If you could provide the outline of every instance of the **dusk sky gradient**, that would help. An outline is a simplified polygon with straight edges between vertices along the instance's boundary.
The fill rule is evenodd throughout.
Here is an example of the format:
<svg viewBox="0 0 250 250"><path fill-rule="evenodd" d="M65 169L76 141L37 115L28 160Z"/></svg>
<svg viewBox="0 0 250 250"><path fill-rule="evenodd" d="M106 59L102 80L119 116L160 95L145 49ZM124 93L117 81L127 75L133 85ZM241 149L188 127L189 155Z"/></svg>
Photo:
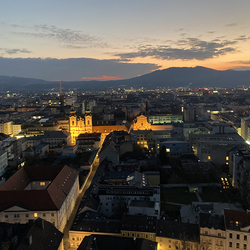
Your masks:
<svg viewBox="0 0 250 250"><path fill-rule="evenodd" d="M148 73L157 69L163 69L171 67L189 67L202 66L220 70L236 68L245 69L250 69L250 0L211 0L207 1L199 0L131 0L122 1L118 0L52 0L17 0L0 1L0 75L30 77L48 80L73 80L110 79L129 78Z"/></svg>

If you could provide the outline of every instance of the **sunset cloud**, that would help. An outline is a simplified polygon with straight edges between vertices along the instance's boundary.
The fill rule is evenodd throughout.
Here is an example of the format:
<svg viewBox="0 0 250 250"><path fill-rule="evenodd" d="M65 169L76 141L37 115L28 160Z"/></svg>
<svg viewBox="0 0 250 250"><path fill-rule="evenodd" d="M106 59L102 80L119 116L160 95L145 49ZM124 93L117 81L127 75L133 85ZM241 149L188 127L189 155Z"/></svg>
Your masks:
<svg viewBox="0 0 250 250"><path fill-rule="evenodd" d="M126 59L141 58L150 57L163 60L204 60L217 57L231 53L237 52L235 45L241 41L246 41L250 39L244 35L242 35L232 40L223 39L219 39L219 38L209 41L202 40L198 38L188 37L190 38L183 38L176 41L172 41L171 43L167 43L163 45L158 45L152 46L150 45L138 46L137 51L124 53L117 53L116 56L118 56L122 59Z"/></svg>
<svg viewBox="0 0 250 250"><path fill-rule="evenodd" d="M116 76L107 76L103 75L102 77L82 77L83 80L119 80L123 79L123 78Z"/></svg>
<svg viewBox="0 0 250 250"><path fill-rule="evenodd" d="M15 54L23 53L28 54L26 53L31 53L31 51L26 49L12 49L4 48L0 48L0 51L2 51L4 56L4 54L12 55Z"/></svg>

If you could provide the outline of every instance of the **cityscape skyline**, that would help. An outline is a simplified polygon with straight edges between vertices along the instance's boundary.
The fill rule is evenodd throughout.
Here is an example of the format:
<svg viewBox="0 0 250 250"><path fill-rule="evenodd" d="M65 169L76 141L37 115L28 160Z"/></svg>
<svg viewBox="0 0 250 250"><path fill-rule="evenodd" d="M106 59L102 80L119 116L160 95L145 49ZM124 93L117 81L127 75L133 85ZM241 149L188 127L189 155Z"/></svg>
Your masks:
<svg viewBox="0 0 250 250"><path fill-rule="evenodd" d="M74 1L74 3L66 1L34 1L27 0L20 2L0 2L1 13L0 28L1 32L0 63L1 68L0 75L8 75L39 78L42 72L45 80L70 80L60 78L59 69L65 69L72 73L73 71L82 72L82 76L72 80L104 80L125 79L148 73L155 70L173 67L189 67L202 66L220 70L236 68L249 69L249 59L250 51L248 47L250 24L250 20L248 16L249 2L244 0L239 3L234 1L215 1L203 2L195 0L191 1L131 1L122 2L106 1ZM5 65L14 65L10 74Z"/></svg>

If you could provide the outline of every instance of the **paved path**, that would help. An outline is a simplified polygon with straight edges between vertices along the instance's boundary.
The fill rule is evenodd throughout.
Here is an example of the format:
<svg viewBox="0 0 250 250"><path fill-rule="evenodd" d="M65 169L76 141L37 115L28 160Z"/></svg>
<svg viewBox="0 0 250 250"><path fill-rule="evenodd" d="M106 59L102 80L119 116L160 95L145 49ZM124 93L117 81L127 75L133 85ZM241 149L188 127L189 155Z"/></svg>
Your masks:
<svg viewBox="0 0 250 250"><path fill-rule="evenodd" d="M63 232L64 234L63 240L64 242L64 249L66 250L71 249L69 243L69 230L72 224L75 217L80 204L83 196L90 185L94 176L99 165L99 160L98 156L97 156L93 163L90 173L84 184L80 190L79 189L79 194L75 204L75 206L67 223Z"/></svg>

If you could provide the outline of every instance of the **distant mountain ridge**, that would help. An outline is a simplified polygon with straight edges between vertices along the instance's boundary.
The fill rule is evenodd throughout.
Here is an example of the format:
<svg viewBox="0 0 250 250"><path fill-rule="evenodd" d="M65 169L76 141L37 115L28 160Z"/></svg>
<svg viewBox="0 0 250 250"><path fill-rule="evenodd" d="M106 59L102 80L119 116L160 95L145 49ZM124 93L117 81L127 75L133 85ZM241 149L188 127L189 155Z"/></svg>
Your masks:
<svg viewBox="0 0 250 250"><path fill-rule="evenodd" d="M177 68L179 67L174 67L162 70L158 70L141 76L129 79L106 81L61 81L64 90L76 88L80 90L91 90L98 89L96 90L111 88L116 89L121 87L124 88L130 88L132 87L136 89L143 87L147 89L155 89L159 87L171 88L186 87L190 84L190 88L203 87L240 87L243 85L250 86L250 70L244 71L238 71L230 70L220 71L208 68L198 66L193 68L189 67ZM21 91L23 90L36 91L47 90L53 88L59 88L59 81L47 81L38 79L18 77L0 76L0 90L4 91L9 90Z"/></svg>

